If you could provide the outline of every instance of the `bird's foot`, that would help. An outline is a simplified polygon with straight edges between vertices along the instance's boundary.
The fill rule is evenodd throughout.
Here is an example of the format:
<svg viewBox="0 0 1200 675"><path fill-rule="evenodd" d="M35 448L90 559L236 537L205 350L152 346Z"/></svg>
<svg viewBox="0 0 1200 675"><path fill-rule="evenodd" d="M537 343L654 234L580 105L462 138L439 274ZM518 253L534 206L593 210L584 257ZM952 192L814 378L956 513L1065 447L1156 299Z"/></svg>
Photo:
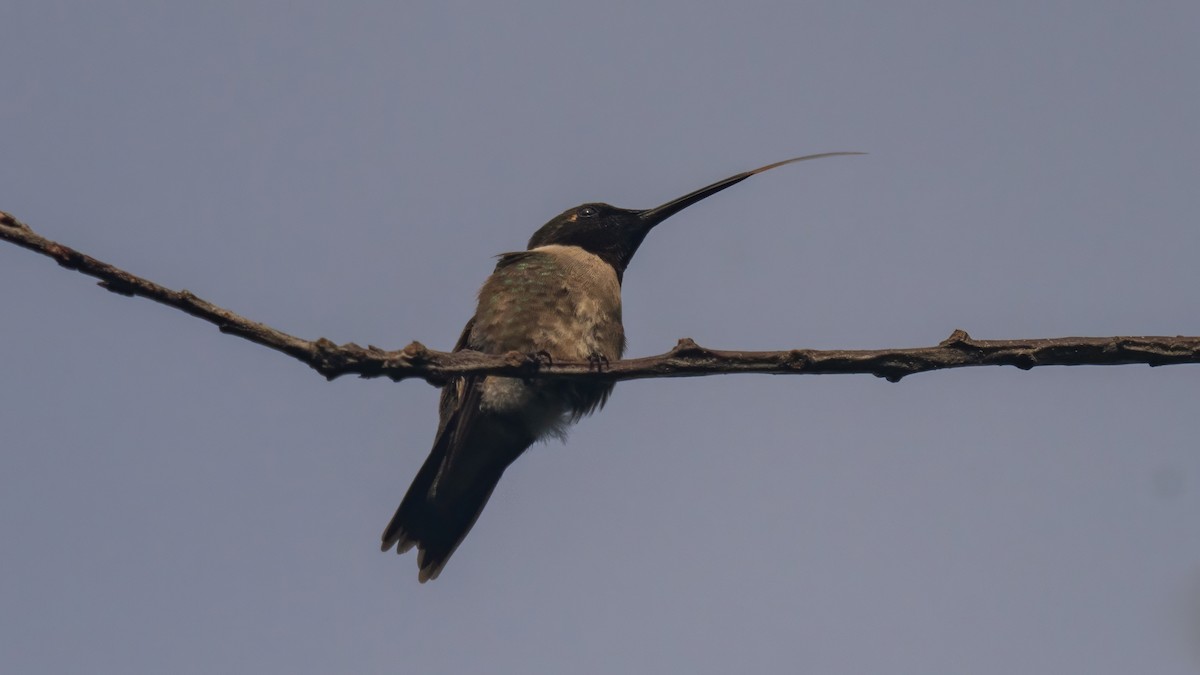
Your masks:
<svg viewBox="0 0 1200 675"><path fill-rule="evenodd" d="M549 352L545 350L538 351L525 354L525 369L530 376L534 375L544 366L553 365L553 358ZM524 377L524 383L528 385L532 383L532 377Z"/></svg>
<svg viewBox="0 0 1200 675"><path fill-rule="evenodd" d="M588 356L589 370L595 369L596 372L601 372L609 366L610 362L607 356L598 352L593 352Z"/></svg>

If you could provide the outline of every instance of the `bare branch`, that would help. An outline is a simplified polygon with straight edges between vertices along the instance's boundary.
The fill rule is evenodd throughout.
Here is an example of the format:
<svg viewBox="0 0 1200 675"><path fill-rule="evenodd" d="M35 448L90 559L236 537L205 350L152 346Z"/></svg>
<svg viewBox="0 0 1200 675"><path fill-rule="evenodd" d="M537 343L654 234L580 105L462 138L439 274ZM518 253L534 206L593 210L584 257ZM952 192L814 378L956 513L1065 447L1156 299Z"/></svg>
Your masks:
<svg viewBox="0 0 1200 675"><path fill-rule="evenodd" d="M223 331L295 357L329 379L352 373L365 378L386 377L396 381L415 377L438 385L460 375L485 374L521 377L559 377L615 381L663 377L688 377L734 373L785 374L870 374L895 382L912 373L976 366L1009 365L1024 369L1045 366L1146 364L1152 366L1200 362L1200 337L1175 336L1085 337L1015 340L975 340L959 329L937 346L905 349L853 350L718 351L704 348L687 338L662 355L613 362L598 369L589 362L558 362L547 365L535 356L513 352L494 356L471 351L445 352L430 350L416 341L399 351L386 351L373 346L337 345L327 339L305 340L248 319L202 299L185 290L173 291L45 238L8 214L0 211L0 238L50 257L64 267L100 279L100 286L119 295L144 297L175 308L213 324Z"/></svg>

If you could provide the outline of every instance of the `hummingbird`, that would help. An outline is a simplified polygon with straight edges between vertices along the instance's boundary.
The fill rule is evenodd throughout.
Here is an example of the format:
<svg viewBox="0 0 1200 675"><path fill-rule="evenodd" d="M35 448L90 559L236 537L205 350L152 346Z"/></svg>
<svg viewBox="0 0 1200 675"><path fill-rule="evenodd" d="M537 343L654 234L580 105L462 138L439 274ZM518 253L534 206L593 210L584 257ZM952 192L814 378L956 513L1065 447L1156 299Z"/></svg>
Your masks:
<svg viewBox="0 0 1200 675"><path fill-rule="evenodd" d="M832 152L796 157L740 173L648 210L623 209L603 203L586 203L562 212L533 233L526 250L500 254L495 269L478 293L478 305L453 349L490 353L520 352L551 361L587 361L599 369L623 356L626 344L621 313L621 289L624 271L650 230L680 211L757 174L795 162L861 152ZM444 386L440 398L440 420L433 447L383 533L381 551L394 547L400 555L416 546L420 583L437 578L484 508L505 470L535 441L565 437L569 426L605 405L614 383L488 376L459 376Z"/></svg>

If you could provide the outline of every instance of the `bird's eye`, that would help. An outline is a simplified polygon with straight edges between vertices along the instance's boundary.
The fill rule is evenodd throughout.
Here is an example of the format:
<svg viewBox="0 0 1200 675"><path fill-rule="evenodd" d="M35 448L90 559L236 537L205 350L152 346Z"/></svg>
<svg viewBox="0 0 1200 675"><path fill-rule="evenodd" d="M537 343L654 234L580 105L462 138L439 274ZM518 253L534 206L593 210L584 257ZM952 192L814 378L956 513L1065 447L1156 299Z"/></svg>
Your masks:
<svg viewBox="0 0 1200 675"><path fill-rule="evenodd" d="M578 210L578 217L588 218L596 216L598 212L595 208L589 206L585 206Z"/></svg>

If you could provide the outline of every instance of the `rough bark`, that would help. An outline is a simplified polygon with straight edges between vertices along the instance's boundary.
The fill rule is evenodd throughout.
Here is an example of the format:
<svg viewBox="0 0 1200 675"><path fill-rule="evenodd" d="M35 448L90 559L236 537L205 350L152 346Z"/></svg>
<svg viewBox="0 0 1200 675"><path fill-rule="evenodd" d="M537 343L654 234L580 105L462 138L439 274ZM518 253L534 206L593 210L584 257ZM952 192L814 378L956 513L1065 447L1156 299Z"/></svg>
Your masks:
<svg viewBox="0 0 1200 675"><path fill-rule="evenodd" d="M1042 366L1143 364L1153 366L1200 362L1200 337L1165 336L1070 337L1014 340L976 340L960 329L935 346L903 349L742 351L707 349L686 337L664 354L596 365L586 362L546 362L535 355L516 353L489 355L471 351L445 352L432 350L417 342L393 351L350 343L339 345L325 339L305 340L241 316L202 299L186 290L171 290L41 236L7 213L0 212L0 238L54 259L59 265L99 279L100 286L119 295L143 297L175 308L213 324L220 330L295 357L329 379L352 373L364 378L385 377L397 381L416 377L436 385L463 374L486 374L531 377L593 378L614 381L661 377L687 377L734 373L789 374L870 374L895 382L910 374L943 369L1006 364L1024 369Z"/></svg>

